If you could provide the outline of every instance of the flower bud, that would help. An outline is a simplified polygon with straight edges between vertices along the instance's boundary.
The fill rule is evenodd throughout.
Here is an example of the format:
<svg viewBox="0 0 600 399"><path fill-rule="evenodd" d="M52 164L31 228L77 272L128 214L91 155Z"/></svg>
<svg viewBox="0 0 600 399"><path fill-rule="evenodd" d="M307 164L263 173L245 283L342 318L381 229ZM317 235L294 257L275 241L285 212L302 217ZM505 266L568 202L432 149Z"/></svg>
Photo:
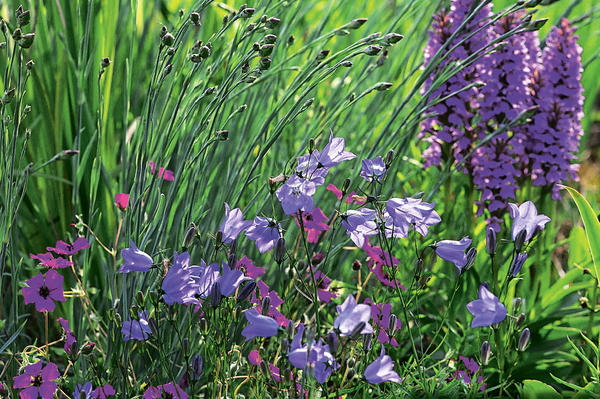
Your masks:
<svg viewBox="0 0 600 399"><path fill-rule="evenodd" d="M404 38L404 36L400 34L392 32L385 35L383 39L387 44L391 45L396 43L400 41Z"/></svg>
<svg viewBox="0 0 600 399"><path fill-rule="evenodd" d="M175 53L175 48L171 47L169 47L166 52L167 55L170 56L174 55Z"/></svg>
<svg viewBox="0 0 600 399"><path fill-rule="evenodd" d="M346 36L350 34L350 31L345 29L340 29L342 28L335 30L334 32L336 36Z"/></svg>
<svg viewBox="0 0 600 399"><path fill-rule="evenodd" d="M22 32L20 28L18 28L13 31L12 36L15 41L17 41L21 40L22 36L23 36Z"/></svg>
<svg viewBox="0 0 600 399"><path fill-rule="evenodd" d="M200 378L203 372L203 358L199 355L195 355L192 359L191 365L192 377L192 378L196 379Z"/></svg>
<svg viewBox="0 0 600 399"><path fill-rule="evenodd" d="M170 74L172 70L173 66L172 64L167 64L169 65L166 65L163 71L163 76L166 76Z"/></svg>
<svg viewBox="0 0 600 399"><path fill-rule="evenodd" d="M360 270L360 269L362 265L360 261L358 260L354 260L352 266L353 270L357 271Z"/></svg>
<svg viewBox="0 0 600 399"><path fill-rule="evenodd" d="M267 316L269 312L270 308L270 304L271 302L270 297L266 296L262 299L261 306L261 314Z"/></svg>
<svg viewBox="0 0 600 399"><path fill-rule="evenodd" d="M497 246L497 239L496 232L493 227L489 227L487 228L486 237L486 248L488 253L493 256L496 252Z"/></svg>
<svg viewBox="0 0 600 399"><path fill-rule="evenodd" d="M237 302L241 302L247 299L255 289L256 287L256 283L253 279L247 283L239 290L238 289L237 298Z"/></svg>
<svg viewBox="0 0 600 399"><path fill-rule="evenodd" d="M265 44L273 44L276 42L277 38L277 36L273 34L268 34L264 37L263 41L264 39Z"/></svg>
<svg viewBox="0 0 600 399"><path fill-rule="evenodd" d="M167 27L163 25L160 30L159 33L159 37L162 39L168 32Z"/></svg>
<svg viewBox="0 0 600 399"><path fill-rule="evenodd" d="M463 269L463 271L465 271L469 269L473 264L475 260L477 254L477 250L475 247L471 247L467 253L466 255L467 257L467 261Z"/></svg>
<svg viewBox="0 0 600 399"><path fill-rule="evenodd" d="M290 35L287 40L287 44L290 45L291 45L295 42L295 38L294 35Z"/></svg>
<svg viewBox="0 0 600 399"><path fill-rule="evenodd" d="M353 63L349 60L345 60L340 63L341 66L348 68L353 66Z"/></svg>
<svg viewBox="0 0 600 399"><path fill-rule="evenodd" d="M330 331L327 336L327 343L329 347L330 352L335 355L338 349L339 345L339 340L338 335L334 332L336 331Z"/></svg>
<svg viewBox="0 0 600 399"><path fill-rule="evenodd" d="M108 67L110 65L111 61L108 56L101 59L101 68L104 69Z"/></svg>
<svg viewBox="0 0 600 399"><path fill-rule="evenodd" d="M86 345L85 343L81 349L81 353L84 355L88 355L92 353L96 345L94 342L87 342Z"/></svg>
<svg viewBox="0 0 600 399"><path fill-rule="evenodd" d="M162 36L161 40L164 45L169 47L173 45L175 41L175 37L170 33L165 33L164 36Z"/></svg>
<svg viewBox="0 0 600 399"><path fill-rule="evenodd" d="M371 350L372 344L372 335L370 334L367 334L363 335L363 347L365 351L365 352L369 352Z"/></svg>
<svg viewBox="0 0 600 399"><path fill-rule="evenodd" d="M370 45L365 49L364 53L369 56L374 56L378 54L382 49L382 47L375 45Z"/></svg>
<svg viewBox="0 0 600 399"><path fill-rule="evenodd" d="M525 328L521 333L518 341L518 345L517 349L521 352L525 350L529 342L530 338L530 332L529 328Z"/></svg>
<svg viewBox="0 0 600 399"><path fill-rule="evenodd" d="M286 331L288 338L292 338L294 335L295 327L294 322L290 320L287 325L286 327Z"/></svg>
<svg viewBox="0 0 600 399"><path fill-rule="evenodd" d="M516 236L514 243L515 249L516 252L520 252L525 242L526 234L527 233L525 229L522 229Z"/></svg>
<svg viewBox="0 0 600 399"><path fill-rule="evenodd" d="M353 20L349 23L344 26L345 27L349 29L357 29L361 27L368 19L366 18L359 18Z"/></svg>
<svg viewBox="0 0 600 399"><path fill-rule="evenodd" d="M184 235L183 246L184 248L188 248L193 242L194 238L196 237L197 231L196 227L194 223L192 223L186 232L185 237Z"/></svg>
<svg viewBox="0 0 600 399"><path fill-rule="evenodd" d="M349 339L353 340L354 339L355 339L360 335L366 324L364 321L361 321L360 323L356 325L349 335Z"/></svg>
<svg viewBox="0 0 600 399"><path fill-rule="evenodd" d="M249 18L255 13L255 9L253 8L244 8L240 13L240 18Z"/></svg>
<svg viewBox="0 0 600 399"><path fill-rule="evenodd" d="M0 101L3 103L1 104L6 104L10 103L14 99L16 90L14 89L16 88L13 88L6 91L5 92Z"/></svg>
<svg viewBox="0 0 600 399"><path fill-rule="evenodd" d="M481 358L481 363L483 366L487 366L489 362L489 359L491 354L491 350L490 345L488 341L484 341L481 346L480 352Z"/></svg>
<svg viewBox="0 0 600 399"><path fill-rule="evenodd" d="M209 57L211 55L211 51L210 47L209 47L205 45L205 46L200 47L200 48L198 51L199 56L204 59Z"/></svg>
<svg viewBox="0 0 600 399"><path fill-rule="evenodd" d="M396 331L397 325L397 317L395 314L391 314L390 316L389 323L388 334L390 337L394 336Z"/></svg>
<svg viewBox="0 0 600 399"><path fill-rule="evenodd" d="M29 24L31 15L29 10L27 10L22 12L16 17L18 25L22 27L27 25Z"/></svg>
<svg viewBox="0 0 600 399"><path fill-rule="evenodd" d="M266 24L267 28L272 29L278 26L280 22L280 19L275 17L271 17L267 19Z"/></svg>
<svg viewBox="0 0 600 399"><path fill-rule="evenodd" d="M346 194L348 190L351 182L349 178L346 178L342 186L342 193Z"/></svg>
<svg viewBox="0 0 600 399"><path fill-rule="evenodd" d="M210 304L211 306L216 308L216 307L220 306L222 300L222 296L220 288L220 282L217 281L213 286L209 296L210 298Z"/></svg>
<svg viewBox="0 0 600 399"><path fill-rule="evenodd" d="M265 44L261 46L260 46L258 50L259 54L264 57L270 56L273 51L274 47L274 45L272 44Z"/></svg>
<svg viewBox="0 0 600 399"><path fill-rule="evenodd" d="M188 338L184 338L182 341L182 349L184 354L187 354L189 351L189 342Z"/></svg>
<svg viewBox="0 0 600 399"><path fill-rule="evenodd" d="M377 91L385 91L389 89L393 84L389 82L379 82L372 88Z"/></svg>
<svg viewBox="0 0 600 399"><path fill-rule="evenodd" d="M272 60L270 58L266 57L262 58L261 58L259 62L259 69L263 71L269 69L271 65Z"/></svg>
<svg viewBox="0 0 600 399"><path fill-rule="evenodd" d="M152 317L148 318L148 325L150 329L153 336L157 337L158 335L158 327L156 319Z"/></svg>
<svg viewBox="0 0 600 399"><path fill-rule="evenodd" d="M136 295L136 299L139 305L142 306L144 305L145 297L144 299L144 294L141 290L139 291L138 291Z"/></svg>
<svg viewBox="0 0 600 399"><path fill-rule="evenodd" d="M282 237L280 237L277 242L276 244L275 255L275 259L278 264L280 264L284 261L286 253L285 243L285 239Z"/></svg>
<svg viewBox="0 0 600 399"><path fill-rule="evenodd" d="M229 130L218 130L216 133L217 138L221 141L225 141L228 140L229 132Z"/></svg>
<svg viewBox="0 0 600 399"><path fill-rule="evenodd" d="M384 162L385 164L386 169L388 169L391 165L394 159L394 150L390 148L386 154Z"/></svg>
<svg viewBox="0 0 600 399"><path fill-rule="evenodd" d="M510 272L513 277L516 277L523 265L527 258L527 254L528 253L524 252L523 253L519 253L516 255L510 268Z"/></svg>
<svg viewBox="0 0 600 399"><path fill-rule="evenodd" d="M583 296L579 298L579 301L581 308L586 309L590 308L589 307L589 299L587 297L583 297Z"/></svg>
<svg viewBox="0 0 600 399"><path fill-rule="evenodd" d="M200 63L202 61L202 57L199 54L195 53L190 55L190 61L194 63Z"/></svg>
<svg viewBox="0 0 600 399"><path fill-rule="evenodd" d="M326 49L319 51L319 52L316 57L316 61L320 61L324 59L329 55L330 51L331 50Z"/></svg>
<svg viewBox="0 0 600 399"><path fill-rule="evenodd" d="M200 14L196 12L192 12L190 15L190 20L194 25L199 26L201 25L200 16Z"/></svg>
<svg viewBox="0 0 600 399"><path fill-rule="evenodd" d="M208 329L208 323L206 319L207 318L203 318L205 317L201 318L199 323L201 332L206 333L207 333Z"/></svg>
<svg viewBox="0 0 600 399"><path fill-rule="evenodd" d="M19 40L19 45L23 48L30 48L35 38L35 33L29 33L24 35L23 35L20 41Z"/></svg>
<svg viewBox="0 0 600 399"><path fill-rule="evenodd" d="M516 327L517 327L521 326L524 322L526 318L526 317L525 313L520 313L517 318L515 323Z"/></svg>

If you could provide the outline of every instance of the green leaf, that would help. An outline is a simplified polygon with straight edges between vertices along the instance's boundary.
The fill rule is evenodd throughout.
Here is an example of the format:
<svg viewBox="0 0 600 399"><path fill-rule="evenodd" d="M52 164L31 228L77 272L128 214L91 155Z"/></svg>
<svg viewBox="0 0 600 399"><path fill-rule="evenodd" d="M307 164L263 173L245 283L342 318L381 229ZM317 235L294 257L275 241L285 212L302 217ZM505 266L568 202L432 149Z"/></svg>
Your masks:
<svg viewBox="0 0 600 399"><path fill-rule="evenodd" d="M523 385L523 399L551 399L553 398L560 399L561 395L553 388L549 385L537 380L524 380Z"/></svg>
<svg viewBox="0 0 600 399"><path fill-rule="evenodd" d="M594 211L589 203L579 192L572 188L565 186L563 186L572 196L578 208L585 227L589 247L591 252L594 269L593 273L595 278L599 279L598 268L598 263L600 263L600 223Z"/></svg>

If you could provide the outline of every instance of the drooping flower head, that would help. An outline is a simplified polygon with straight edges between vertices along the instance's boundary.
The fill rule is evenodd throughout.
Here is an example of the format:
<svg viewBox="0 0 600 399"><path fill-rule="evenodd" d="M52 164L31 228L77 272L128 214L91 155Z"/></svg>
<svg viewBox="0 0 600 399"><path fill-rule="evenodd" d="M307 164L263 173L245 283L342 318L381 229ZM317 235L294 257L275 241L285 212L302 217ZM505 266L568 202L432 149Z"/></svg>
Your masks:
<svg viewBox="0 0 600 399"><path fill-rule="evenodd" d="M506 307L501 303L497 297L490 292L487 283L480 284L479 293L479 299L472 301L467 304L467 309L474 317L471 323L471 328L490 326L504 320L507 315Z"/></svg>
<svg viewBox="0 0 600 399"><path fill-rule="evenodd" d="M394 364L390 356L386 355L384 347L382 344L380 356L374 361L366 367L364 374L367 381L372 384L379 384L385 382L393 382L400 383L402 380L394 370Z"/></svg>
<svg viewBox="0 0 600 399"><path fill-rule="evenodd" d="M280 202L285 213L289 215L294 215L299 211L308 212L312 211L314 207L313 196L316 191L316 183L304 179L296 175L292 175L275 193Z"/></svg>
<svg viewBox="0 0 600 399"><path fill-rule="evenodd" d="M238 287L243 281L250 280L251 278L244 276L243 272L239 270L235 269L231 269L227 263L223 261L222 268L222 273L218 280L220 286L221 294L226 297L230 296L235 293L235 292Z"/></svg>
<svg viewBox="0 0 600 399"><path fill-rule="evenodd" d="M41 360L36 363L26 366L23 374L13 377L14 383L12 388L19 389L23 389L20 393L20 397L23 399L35 399L39 397L43 399L52 399L57 389L57 385L55 382L60 376L57 365L49 361L44 368Z"/></svg>
<svg viewBox="0 0 600 399"><path fill-rule="evenodd" d="M125 263L119 270L119 273L128 273L133 271L138 272L145 272L151 269L152 265L154 262L151 256L144 252L139 249L131 239L130 241L131 247L121 250L121 255Z"/></svg>
<svg viewBox="0 0 600 399"><path fill-rule="evenodd" d="M528 242L532 238L535 231L544 229L545 224L551 220L548 216L541 214L538 215L535 205L532 201L527 201L520 205L511 203L509 206L510 215L513 220L511 233L514 241L517 237L517 236L522 230L526 230L525 242Z"/></svg>
<svg viewBox="0 0 600 399"><path fill-rule="evenodd" d="M60 324L63 329L65 338L64 349L67 354L71 354L71 349L74 343L76 343L76 339L69 326L69 321L61 317L60 316L57 320Z"/></svg>
<svg viewBox="0 0 600 399"><path fill-rule="evenodd" d="M198 300L195 297L198 291L198 285L197 278L202 269L199 266L190 266L190 256L188 252L183 252L181 255L175 252L173 266L171 266L163 280L161 287L164 292L163 297L166 304L171 305L175 303L186 305L191 303L198 304Z"/></svg>
<svg viewBox="0 0 600 399"><path fill-rule="evenodd" d="M443 259L453 263L458 268L459 272L463 270L461 269L467 264L468 260L465 250L471 245L472 241L469 237L463 237L460 241L450 240L443 240L436 243L435 250L438 256Z"/></svg>
<svg viewBox="0 0 600 399"><path fill-rule="evenodd" d="M222 242L226 244L230 243L235 240L240 233L247 230L252 224L252 221L243 219L243 215L242 211L238 208L231 210L228 204L224 202L225 208L225 218L219 229L222 234Z"/></svg>
<svg viewBox="0 0 600 399"><path fill-rule="evenodd" d="M121 331L124 335L123 340L126 341L133 339L135 340L142 341L147 340L151 334L151 330L148 323L148 311L138 312L139 320L132 320L124 321L122 327Z"/></svg>
<svg viewBox="0 0 600 399"><path fill-rule="evenodd" d="M349 210L341 216L341 224L346 230L347 234L358 247L363 247L366 238L377 234L378 230L376 221L377 215L376 211L368 208L361 208L357 210Z"/></svg>
<svg viewBox="0 0 600 399"><path fill-rule="evenodd" d="M259 314L256 309L252 308L245 311L244 313L249 324L243 329L242 334L246 339L247 341L255 337L270 337L277 334L279 327L276 320L270 317Z"/></svg>
<svg viewBox="0 0 600 399"><path fill-rule="evenodd" d="M254 220L252 226L249 227L246 232L246 237L256 242L256 246L260 253L264 253L267 252L273 248L280 237L281 226L273 219L265 217L257 216Z"/></svg>
<svg viewBox="0 0 600 399"><path fill-rule="evenodd" d="M363 304L358 304L352 295L348 295L343 304L337 307L338 316L336 318L333 325L334 329L338 330L341 336L349 336L360 323L364 322L365 324L360 333L363 334L373 334L373 327L368 323L371 316L371 310L369 305Z"/></svg>
<svg viewBox="0 0 600 399"><path fill-rule="evenodd" d="M386 172L386 168L382 157L380 156L373 159L362 159L362 167L360 175L362 177L369 182L375 181L380 182Z"/></svg>
<svg viewBox="0 0 600 399"><path fill-rule="evenodd" d="M25 304L34 303L38 312L51 311L55 309L55 301L65 302L66 300L64 296L63 285L64 277L52 269L50 269L45 275L39 274L26 281L27 286L22 288L22 292L25 300Z"/></svg>

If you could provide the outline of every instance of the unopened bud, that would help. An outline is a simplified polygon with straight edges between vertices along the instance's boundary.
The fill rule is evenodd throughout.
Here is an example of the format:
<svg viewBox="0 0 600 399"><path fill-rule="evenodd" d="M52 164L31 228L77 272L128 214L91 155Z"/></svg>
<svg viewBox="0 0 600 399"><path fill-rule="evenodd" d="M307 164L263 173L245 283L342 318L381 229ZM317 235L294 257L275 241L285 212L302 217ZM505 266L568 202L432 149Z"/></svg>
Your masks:
<svg viewBox="0 0 600 399"><path fill-rule="evenodd" d="M543 27L548 20L548 18L542 18L544 19L539 19L534 21L530 23L529 28L526 30L531 31L535 31L541 29L541 27Z"/></svg>
<svg viewBox="0 0 600 399"><path fill-rule="evenodd" d="M206 333L208 330L208 323L205 317L201 318L199 323L201 332Z"/></svg>
<svg viewBox="0 0 600 399"><path fill-rule="evenodd" d="M334 332L336 331L330 331L327 336L327 343L329 347L330 352L335 355L338 349L339 345L339 340L338 335Z"/></svg>
<svg viewBox="0 0 600 399"><path fill-rule="evenodd" d="M473 264L475 260L477 254L477 250L475 247L471 247L467 253L466 255L467 259L467 261L463 269L463 271L469 270L470 268Z"/></svg>
<svg viewBox="0 0 600 399"><path fill-rule="evenodd" d="M379 82L374 86L374 90L381 91L385 91L389 89L393 84L389 82Z"/></svg>
<svg viewBox="0 0 600 399"><path fill-rule="evenodd" d="M290 320L287 325L286 327L286 331L288 338L292 338L294 336L295 328L294 322Z"/></svg>
<svg viewBox="0 0 600 399"><path fill-rule="evenodd" d="M495 255L497 247L497 239L496 232L493 227L489 227L487 228L486 237L486 248L487 252L491 255Z"/></svg>
<svg viewBox="0 0 600 399"><path fill-rule="evenodd" d="M270 58L266 57L262 58L261 58L259 62L259 69L263 71L269 69L271 65L272 60Z"/></svg>
<svg viewBox="0 0 600 399"><path fill-rule="evenodd" d="M369 352L371 350L372 344L372 335L370 334L366 334L364 335L363 336L363 349L367 352Z"/></svg>
<svg viewBox="0 0 600 399"><path fill-rule="evenodd" d="M203 358L199 355L195 355L192 359L191 366L192 374L192 378L197 379L202 375L203 371Z"/></svg>
<svg viewBox="0 0 600 399"><path fill-rule="evenodd" d="M390 337L394 336L397 328L397 317L395 314L391 314L390 316L389 323L388 333Z"/></svg>
<svg viewBox="0 0 600 399"><path fill-rule="evenodd" d="M84 355L88 355L92 353L96 345L94 342L87 342L81 349L81 353Z"/></svg>
<svg viewBox="0 0 600 399"><path fill-rule="evenodd" d="M4 94L1 99L0 101L4 104L6 104L10 103L14 99L16 90L15 91L15 87L4 92Z"/></svg>
<svg viewBox="0 0 600 399"><path fill-rule="evenodd" d="M267 28L272 29L278 26L280 22L280 19L275 17L271 17L267 19L266 24Z"/></svg>
<svg viewBox="0 0 600 399"><path fill-rule="evenodd" d="M182 349L184 354L187 354L189 351L189 342L188 338L184 338L182 341Z"/></svg>
<svg viewBox="0 0 600 399"><path fill-rule="evenodd" d="M171 56L175 54L175 49L176 48L170 47L166 50L166 54L169 56Z"/></svg>
<svg viewBox="0 0 600 399"><path fill-rule="evenodd" d="M584 309L588 309L589 307L589 299L586 297L580 297L579 300L580 306Z"/></svg>
<svg viewBox="0 0 600 399"><path fill-rule="evenodd" d="M161 39L164 45L169 47L173 45L175 41L175 37L170 33L166 33Z"/></svg>
<svg viewBox="0 0 600 399"><path fill-rule="evenodd" d="M19 40L19 45L23 48L30 48L35 38L35 33L29 33L24 35L23 35L20 41Z"/></svg>
<svg viewBox="0 0 600 399"><path fill-rule="evenodd" d="M184 235L183 246L184 248L188 248L192 243L195 237L196 237L197 231L195 224L192 223L191 225L186 232L185 237Z"/></svg>
<svg viewBox="0 0 600 399"><path fill-rule="evenodd" d="M22 27L27 25L29 24L31 15L29 10L28 10L21 12L17 17L17 21L18 25Z"/></svg>
<svg viewBox="0 0 600 399"><path fill-rule="evenodd" d="M140 306L143 306L145 301L144 293L140 290L139 292L138 290L136 297L137 301Z"/></svg>
<svg viewBox="0 0 600 399"><path fill-rule="evenodd" d="M168 33L168 29L163 25L160 30L159 32L159 36L161 39Z"/></svg>
<svg viewBox="0 0 600 399"><path fill-rule="evenodd" d="M151 317L146 321L148 321L148 325L150 329L153 336L157 337L158 335L158 325L156 319L152 317Z"/></svg>
<svg viewBox="0 0 600 399"><path fill-rule="evenodd" d="M330 51L331 50L326 49L319 51L319 52L316 57L316 61L320 61L324 59L329 55Z"/></svg>
<svg viewBox="0 0 600 399"><path fill-rule="evenodd" d="M163 71L163 76L166 76L170 74L172 70L173 66L172 64L167 64L169 65L166 65Z"/></svg>
<svg viewBox="0 0 600 399"><path fill-rule="evenodd" d="M263 41L264 39L265 44L273 44L276 42L277 38L277 36L273 34L268 34L264 37Z"/></svg>
<svg viewBox="0 0 600 399"><path fill-rule="evenodd" d="M255 13L255 9L253 8L244 8L240 13L240 18L249 18Z"/></svg>
<svg viewBox="0 0 600 399"><path fill-rule="evenodd" d="M209 296L210 298L210 305L215 308L220 306L222 300L221 287L220 282L217 281L213 286Z"/></svg>
<svg viewBox="0 0 600 399"><path fill-rule="evenodd" d="M22 36L23 36L22 32L20 28L18 28L13 31L12 36L15 41L17 41L21 40Z"/></svg>
<svg viewBox="0 0 600 399"><path fill-rule="evenodd" d="M525 328L521 333L518 342L518 347L517 349L521 352L525 350L529 342L530 338L530 332L529 328Z"/></svg>
<svg viewBox="0 0 600 399"><path fill-rule="evenodd" d="M353 66L353 63L351 61L347 60L340 62L340 64L341 66L346 67L348 68Z"/></svg>
<svg viewBox="0 0 600 399"><path fill-rule="evenodd" d="M291 45L295 42L295 38L294 35L290 35L287 40L287 44L290 45Z"/></svg>
<svg viewBox="0 0 600 399"><path fill-rule="evenodd" d="M346 29L340 29L342 28L335 30L334 32L336 36L346 36L350 34L350 31Z"/></svg>
<svg viewBox="0 0 600 399"><path fill-rule="evenodd" d="M273 44L265 44L261 46L260 46L258 52L259 50L259 54L264 57L268 56L273 52L274 46Z"/></svg>
<svg viewBox="0 0 600 399"><path fill-rule="evenodd" d="M226 141L228 138L229 134L229 130L220 130L216 132L216 134L217 138L221 141Z"/></svg>
<svg viewBox="0 0 600 399"><path fill-rule="evenodd" d="M101 61L101 68L107 68L110 64L111 62L109 58L107 57L103 57Z"/></svg>
<svg viewBox="0 0 600 399"><path fill-rule="evenodd" d="M193 24L197 26L201 25L200 16L200 14L196 12L192 12L190 15L190 20Z"/></svg>
<svg viewBox="0 0 600 399"><path fill-rule="evenodd" d="M349 339L355 339L360 335L364 328L366 324L364 321L361 321L360 323L356 325L349 335Z"/></svg>
<svg viewBox="0 0 600 399"><path fill-rule="evenodd" d="M198 51L199 56L204 59L209 57L211 55L211 51L210 47L209 47L205 45L205 46L200 47L200 48Z"/></svg>
<svg viewBox="0 0 600 399"><path fill-rule="evenodd" d="M283 237L280 237L277 242L276 244L275 255L275 259L278 264L280 264L284 261L286 253L285 240Z"/></svg>
<svg viewBox="0 0 600 399"><path fill-rule="evenodd" d="M247 299L255 289L256 287L256 283L253 279L251 281L245 284L238 292L237 297L237 302L241 302Z"/></svg>
<svg viewBox="0 0 600 399"><path fill-rule="evenodd" d="M382 47L375 45L370 45L365 49L364 53L369 56L374 56L378 54L382 49Z"/></svg>
<svg viewBox="0 0 600 399"><path fill-rule="evenodd" d="M368 19L366 18L359 18L353 20L349 23L345 25L346 28L351 29L357 29L361 27Z"/></svg>
<svg viewBox="0 0 600 399"><path fill-rule="evenodd" d="M516 327L517 327L521 326L524 322L526 317L525 313L520 313L517 318L515 323Z"/></svg>
<svg viewBox="0 0 600 399"><path fill-rule="evenodd" d="M346 178L342 186L342 192L343 194L347 193L351 182L349 178Z"/></svg>
<svg viewBox="0 0 600 399"><path fill-rule="evenodd" d="M386 43L391 45L396 43L400 41L404 38L404 36L400 34L391 32L385 35L383 39Z"/></svg>
<svg viewBox="0 0 600 399"><path fill-rule="evenodd" d="M517 233L514 243L516 253L520 252L525 242L526 234L527 234L526 229L522 229Z"/></svg>
<svg viewBox="0 0 600 399"><path fill-rule="evenodd" d="M270 302L270 297L266 296L262 299L261 304L261 314L267 316L269 312L270 308L271 300Z"/></svg>
<svg viewBox="0 0 600 399"><path fill-rule="evenodd" d="M391 165L394 159L394 151L393 149L389 149L385 157L384 164L385 162L386 169L388 169Z"/></svg>
<svg viewBox="0 0 600 399"><path fill-rule="evenodd" d="M491 354L491 350L490 345L488 341L484 341L481 346L480 352L481 358L481 363L484 367L485 366L489 363L489 359Z"/></svg>
<svg viewBox="0 0 600 399"><path fill-rule="evenodd" d="M353 270L357 271L360 270L360 269L362 265L360 261L358 260L354 260L352 265L353 269Z"/></svg>

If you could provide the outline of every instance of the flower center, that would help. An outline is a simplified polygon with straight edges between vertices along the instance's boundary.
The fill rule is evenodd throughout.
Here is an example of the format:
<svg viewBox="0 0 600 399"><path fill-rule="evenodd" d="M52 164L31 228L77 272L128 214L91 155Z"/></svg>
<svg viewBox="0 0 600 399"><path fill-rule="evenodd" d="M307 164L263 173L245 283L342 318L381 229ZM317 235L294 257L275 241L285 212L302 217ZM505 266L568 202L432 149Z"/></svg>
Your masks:
<svg viewBox="0 0 600 399"><path fill-rule="evenodd" d="M41 374L34 377L32 375L31 380L31 384L34 386L39 387L43 382L41 375Z"/></svg>
<svg viewBox="0 0 600 399"><path fill-rule="evenodd" d="M167 392L163 392L162 397L164 399L173 399L173 394Z"/></svg>
<svg viewBox="0 0 600 399"><path fill-rule="evenodd" d="M40 296L44 299L45 299L49 296L50 292L50 290L44 285L45 286L41 286L38 292Z"/></svg>

